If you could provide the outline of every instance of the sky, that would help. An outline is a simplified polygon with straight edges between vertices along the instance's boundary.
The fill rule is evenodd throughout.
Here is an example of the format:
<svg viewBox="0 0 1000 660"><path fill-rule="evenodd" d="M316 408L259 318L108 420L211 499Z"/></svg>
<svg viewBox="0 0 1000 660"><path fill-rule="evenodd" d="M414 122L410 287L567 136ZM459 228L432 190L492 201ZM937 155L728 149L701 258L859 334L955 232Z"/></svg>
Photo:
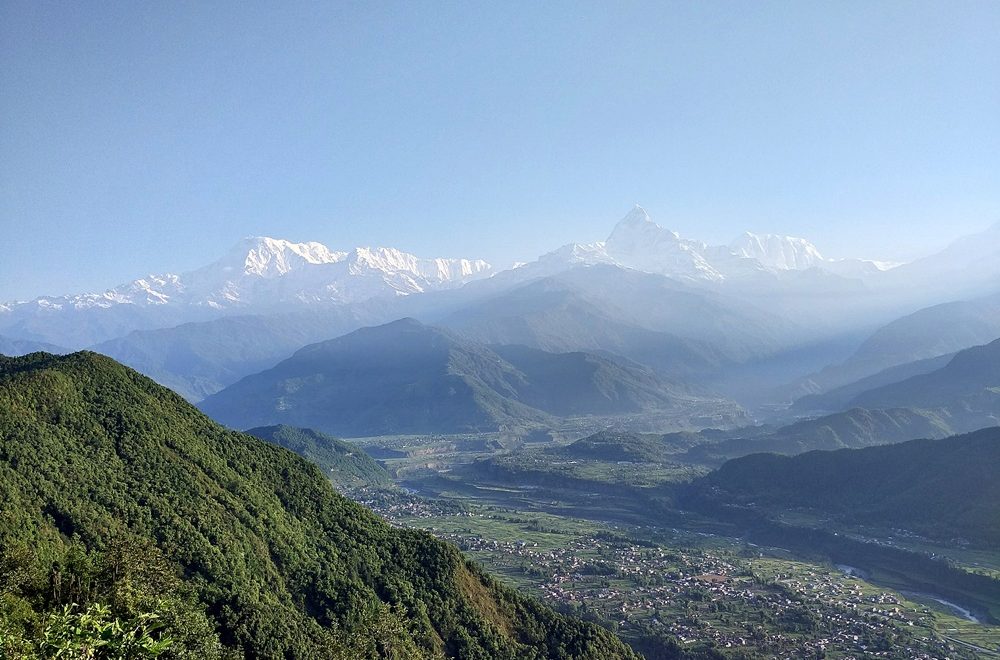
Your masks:
<svg viewBox="0 0 1000 660"><path fill-rule="evenodd" d="M710 243L726 243L744 230L807 236L827 255L909 260L1000 221L1000 1L880 2L584 2L60 2L0 0L0 280L0 301L103 289L148 273L183 272L211 262L247 234L320 241L337 250L360 245L394 246L423 256L482 257L504 266L536 257L565 243L599 240L638 201L660 225Z"/></svg>

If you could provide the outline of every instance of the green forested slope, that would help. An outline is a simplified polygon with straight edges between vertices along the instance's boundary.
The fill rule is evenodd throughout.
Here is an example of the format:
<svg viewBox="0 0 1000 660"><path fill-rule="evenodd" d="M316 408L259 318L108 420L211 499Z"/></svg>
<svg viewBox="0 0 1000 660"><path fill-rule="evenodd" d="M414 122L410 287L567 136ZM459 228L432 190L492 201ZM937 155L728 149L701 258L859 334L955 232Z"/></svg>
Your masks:
<svg viewBox="0 0 1000 660"><path fill-rule="evenodd" d="M897 443L920 438L941 438L955 433L949 425L953 418L934 411L902 408L892 409L871 409L856 408L813 419L804 420L770 431L759 429L737 430L732 437L721 440L705 437L706 442L693 446L685 455L685 460L707 464L721 464L726 460L763 452L793 455L815 450L833 450L847 448L859 448Z"/></svg>
<svg viewBox="0 0 1000 660"><path fill-rule="evenodd" d="M634 656L615 637L601 629L560 616L542 605L501 586L463 558L457 549L420 532L394 529L362 507L336 494L318 468L290 451L218 426L174 393L109 359L86 351L61 358L39 353L16 359L0 357L0 650L18 658L59 641L59 634L76 635L103 616L130 625L144 616L159 616L151 635L173 639L164 656L203 658L228 653L241 657L295 658L424 657L439 655L467 658L609 658ZM72 603L93 618L60 627L67 617L50 616ZM125 657L150 657L157 649Z"/></svg>
<svg viewBox="0 0 1000 660"><path fill-rule="evenodd" d="M872 523L902 527L943 540L961 537L989 548L1000 546L1000 482L997 478L997 466L1000 462L1000 428L991 428L964 435L935 440L916 440L891 445L834 451L815 451L791 457L759 453L726 462L720 469L695 482L691 489L696 499L766 510L804 507L829 514L850 523Z"/></svg>
<svg viewBox="0 0 1000 660"><path fill-rule="evenodd" d="M379 487L393 484L389 474L379 463L361 448L326 434L314 430L281 425L252 428L245 432L249 434L290 450L316 464L331 481L339 488Z"/></svg>
<svg viewBox="0 0 1000 660"><path fill-rule="evenodd" d="M607 461L620 461L653 463L662 462L669 459L669 446L658 436L609 431L602 431L576 441L557 451L563 456L571 458Z"/></svg>

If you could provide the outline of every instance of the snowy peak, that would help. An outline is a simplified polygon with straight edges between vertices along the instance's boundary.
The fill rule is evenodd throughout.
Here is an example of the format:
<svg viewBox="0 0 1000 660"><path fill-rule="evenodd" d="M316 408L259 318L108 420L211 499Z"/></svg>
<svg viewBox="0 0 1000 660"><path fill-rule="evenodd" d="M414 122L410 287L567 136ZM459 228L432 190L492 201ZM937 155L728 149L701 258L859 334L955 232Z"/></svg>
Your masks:
<svg viewBox="0 0 1000 660"><path fill-rule="evenodd" d="M737 256L755 259L768 268L776 270L802 270L823 264L826 260L812 243L802 238L772 234L757 235L750 232L746 232L729 244L730 251Z"/></svg>
<svg viewBox="0 0 1000 660"><path fill-rule="evenodd" d="M687 279L712 281L724 279L722 274L708 262L704 254L706 246L699 242L683 239L675 232L668 230L653 222L641 206L636 205L614 228L604 245L607 254L614 260L622 265L639 270Z"/></svg>
<svg viewBox="0 0 1000 660"><path fill-rule="evenodd" d="M454 259L439 258L423 259L396 249L379 247L375 248L359 247L350 252L346 259L355 273L367 269L388 273L404 272L439 283L451 283L460 282L489 274L492 270L492 265L482 260Z"/></svg>
<svg viewBox="0 0 1000 660"><path fill-rule="evenodd" d="M606 241L586 244L570 244L544 255L537 261L522 268L525 274L553 273L580 264L611 264L688 281L705 283L740 280L757 280L762 276L783 271L801 271L817 268L842 277L863 279L871 277L893 265L855 259L832 260L824 258L816 246L806 239L782 235L745 233L728 245L710 246L702 242L684 238L654 222L643 207L636 204L614 227Z"/></svg>
<svg viewBox="0 0 1000 660"><path fill-rule="evenodd" d="M629 243L640 237L654 237L659 241L672 239L676 241L681 239L677 233L664 229L653 221L643 207L636 204L631 211L627 214L616 224L607 240L608 245Z"/></svg>
<svg viewBox="0 0 1000 660"><path fill-rule="evenodd" d="M647 224L656 225L654 223L644 208L638 204L635 204L630 212L625 215L616 225L615 230L621 227L630 227L634 228L643 226Z"/></svg>
<svg viewBox="0 0 1000 660"><path fill-rule="evenodd" d="M280 277L294 269L308 265L335 263L345 259L347 252L335 252L318 242L295 243L285 240L251 235L235 245L224 258L215 264L230 272L241 272L247 275L262 277Z"/></svg>
<svg viewBox="0 0 1000 660"><path fill-rule="evenodd" d="M598 263L615 263L613 259L609 256L603 242L594 242L596 243L584 244L575 243L565 245L552 252L542 256L539 261L543 262L592 265Z"/></svg>

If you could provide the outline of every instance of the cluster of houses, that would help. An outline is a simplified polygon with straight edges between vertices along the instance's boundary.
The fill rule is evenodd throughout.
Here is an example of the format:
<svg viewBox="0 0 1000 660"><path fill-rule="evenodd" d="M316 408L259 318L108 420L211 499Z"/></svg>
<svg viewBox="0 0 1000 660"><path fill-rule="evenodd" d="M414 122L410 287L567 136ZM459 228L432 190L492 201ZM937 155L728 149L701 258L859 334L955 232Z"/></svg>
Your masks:
<svg viewBox="0 0 1000 660"><path fill-rule="evenodd" d="M802 570L792 573L755 574L753 561L725 552L675 549L628 543L595 535L567 538L562 548L544 547L529 539L487 539L474 532L471 520L469 527L450 525L448 532L427 524L422 527L453 543L494 570L523 576L543 597L559 607L585 613L612 624L624 635L653 627L661 628L683 644L711 643L717 648L738 649L779 658L821 657L950 658L962 657L963 650L932 634L930 612L906 606L892 593L873 590L856 578L831 570ZM491 518L492 514L452 508L449 504L418 498L400 498L374 507L390 520L432 518Z"/></svg>

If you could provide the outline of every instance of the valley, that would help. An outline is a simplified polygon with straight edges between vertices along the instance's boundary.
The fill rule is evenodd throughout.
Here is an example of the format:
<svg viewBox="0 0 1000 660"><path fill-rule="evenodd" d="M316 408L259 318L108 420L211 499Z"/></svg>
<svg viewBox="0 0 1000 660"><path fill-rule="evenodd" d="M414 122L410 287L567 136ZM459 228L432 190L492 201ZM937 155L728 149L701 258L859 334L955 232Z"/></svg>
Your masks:
<svg viewBox="0 0 1000 660"><path fill-rule="evenodd" d="M354 496L395 524L423 529L453 543L506 581L563 609L609 626L649 658L672 657L672 648L722 657L810 657L821 652L827 657L978 657L1000 651L1000 556L985 547L936 542L906 530L854 525L784 509L775 520L783 529L722 519L678 506L676 489L711 470L682 464L576 459L556 461L573 443L532 443L530 449L489 448L472 438L362 438L355 441L377 456L391 447L395 455L382 461L403 487L402 492L358 492ZM827 539L811 539L795 529L823 529L834 533ZM516 456L549 451L551 458L539 464ZM508 466L504 471L482 469L487 460ZM970 586L962 576L987 577ZM952 568L941 572L935 564L945 562Z"/></svg>

